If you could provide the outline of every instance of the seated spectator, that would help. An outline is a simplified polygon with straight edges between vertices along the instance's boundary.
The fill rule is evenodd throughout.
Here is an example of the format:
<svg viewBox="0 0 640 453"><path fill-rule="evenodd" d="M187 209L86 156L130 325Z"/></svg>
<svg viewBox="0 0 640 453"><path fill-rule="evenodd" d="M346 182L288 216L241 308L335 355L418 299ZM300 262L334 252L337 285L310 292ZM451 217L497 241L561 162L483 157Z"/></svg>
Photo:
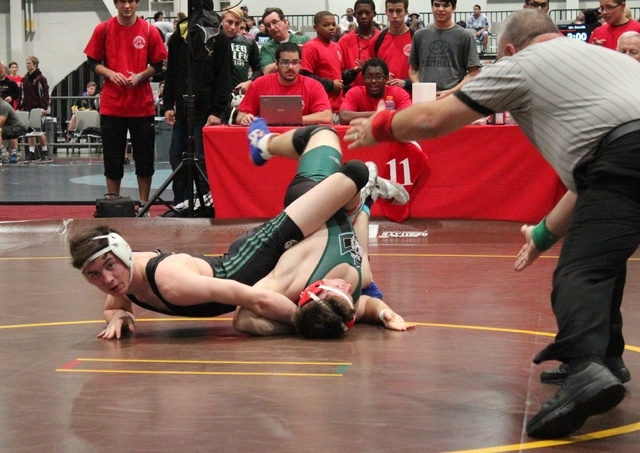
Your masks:
<svg viewBox="0 0 640 453"><path fill-rule="evenodd" d="M481 13L481 7L476 4L473 8L473 13L468 18L466 22L466 28L475 31L476 40L482 44L481 53L483 54L487 52L487 48L489 36L488 27L489 29L489 23L487 17Z"/></svg>
<svg viewBox="0 0 640 453"><path fill-rule="evenodd" d="M86 90L82 95L82 97L75 102L71 107L72 115L68 125L67 134L67 141L70 141L76 128L76 112L79 110L98 110L99 94L96 94L97 86L95 82L89 81L86 86Z"/></svg>
<svg viewBox="0 0 640 453"><path fill-rule="evenodd" d="M301 60L301 49L291 41L278 46L276 50L276 73L262 76L252 83L238 108L239 112L236 119L236 123L247 127L254 119L260 115L260 95L301 95L303 102L303 124L332 123L332 117L331 106L328 96L320 83L308 77L299 75Z"/></svg>
<svg viewBox="0 0 640 453"><path fill-rule="evenodd" d="M320 11L314 15L314 26L317 36L305 44L303 57L300 73L316 80L321 83L328 95L332 110L336 115L342 102L342 92L343 88L342 75L343 55L339 45L332 40L336 32L336 24L335 17L330 11Z"/></svg>
<svg viewBox="0 0 640 453"><path fill-rule="evenodd" d="M390 97L394 100L397 110L401 110L410 106L412 102L408 93L400 87L388 85L389 75L389 70L387 65L383 60L376 58L370 58L364 65L362 71L365 86L357 86L350 89L346 94L341 105L339 113L340 124L349 124L352 119L359 118L367 118L374 114L378 109L379 103Z"/></svg>
<svg viewBox="0 0 640 453"><path fill-rule="evenodd" d="M628 55L640 62L640 33L633 31L628 31L621 35L618 41L617 47L617 51Z"/></svg>
<svg viewBox="0 0 640 453"><path fill-rule="evenodd" d="M603 46L610 49L616 50L619 37L624 33L628 31L633 31L640 32L640 23L625 16L624 8L627 3L622 0L608 0L608 3L599 9L602 17L606 23L599 27L595 28L589 39L589 43Z"/></svg>
<svg viewBox="0 0 640 453"><path fill-rule="evenodd" d="M268 41L270 38L270 36L266 29L262 20L260 20L258 26L258 33L254 36L258 44L261 45Z"/></svg>
<svg viewBox="0 0 640 453"><path fill-rule="evenodd" d="M0 165L4 162L17 163L17 148L11 148L13 142L17 145L17 139L26 133L26 129L10 104L2 99L0 99L0 157L1 155ZM8 140L10 148L6 153L2 147L3 140Z"/></svg>
<svg viewBox="0 0 640 453"><path fill-rule="evenodd" d="M276 49L280 43L291 42L301 46L310 39L308 36L295 34L290 31L290 25L283 12L280 8L266 8L262 17L265 29L269 34L271 38L262 45L260 54L261 68L264 74L269 74L277 71L276 62Z"/></svg>

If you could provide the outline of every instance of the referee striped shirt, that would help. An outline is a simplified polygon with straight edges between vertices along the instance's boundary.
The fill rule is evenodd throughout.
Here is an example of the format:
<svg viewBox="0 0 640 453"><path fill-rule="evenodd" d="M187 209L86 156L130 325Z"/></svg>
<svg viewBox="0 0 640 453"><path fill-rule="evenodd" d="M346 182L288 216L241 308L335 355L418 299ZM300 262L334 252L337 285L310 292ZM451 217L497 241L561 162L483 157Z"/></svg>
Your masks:
<svg viewBox="0 0 640 453"><path fill-rule="evenodd" d="M505 57L482 70L480 74L465 85L456 95L471 108L483 114L508 111L512 114L525 134L557 172L567 188L574 190L573 170L580 161L594 153L600 141L610 130L629 121L640 119L640 64L635 59L615 51L569 38L561 37L530 45L511 57Z"/></svg>

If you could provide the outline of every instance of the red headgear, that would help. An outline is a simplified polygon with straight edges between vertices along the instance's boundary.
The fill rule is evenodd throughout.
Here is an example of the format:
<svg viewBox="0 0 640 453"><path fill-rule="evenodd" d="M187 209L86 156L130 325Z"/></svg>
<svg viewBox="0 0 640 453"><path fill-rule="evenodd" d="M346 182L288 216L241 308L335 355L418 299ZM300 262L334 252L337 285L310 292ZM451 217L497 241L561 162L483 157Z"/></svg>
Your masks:
<svg viewBox="0 0 640 453"><path fill-rule="evenodd" d="M317 296L324 291L332 292L341 296L346 300L351 308L354 308L354 305L350 298L343 292L335 288L325 285L325 280L318 280L310 285L302 291L298 301L299 308L312 300L313 300L325 306L330 310L332 309L325 304L323 300ZM343 328L346 332L355 324L355 313L353 318L346 323L343 323Z"/></svg>

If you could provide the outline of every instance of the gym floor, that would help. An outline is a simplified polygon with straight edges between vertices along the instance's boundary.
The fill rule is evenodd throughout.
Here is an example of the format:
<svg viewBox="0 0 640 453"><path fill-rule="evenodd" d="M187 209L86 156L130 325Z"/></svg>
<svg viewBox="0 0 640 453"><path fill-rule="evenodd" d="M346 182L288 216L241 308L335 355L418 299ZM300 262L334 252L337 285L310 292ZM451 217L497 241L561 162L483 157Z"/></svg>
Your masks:
<svg viewBox="0 0 640 453"><path fill-rule="evenodd" d="M419 324L412 332L393 332L374 325L356 325L343 340L316 341L293 337L251 338L235 332L228 316L204 320L165 317L137 309L136 332L119 341L106 341L95 338L104 325L101 315L104 296L70 266L66 242L69 235L96 223L98 219L58 221L0 222L0 344L0 452L214 451L219 452L496 452L523 451L637 453L640 440L640 307L640 253L630 259L623 311L627 349L624 358L632 374L625 399L615 410L589 419L575 437L554 441L537 441L526 436L525 423L559 387L539 383L539 372L557 363L534 365L530 358L552 340L556 328L549 301L551 278L557 260L558 244L521 274L512 271L513 260L522 243L518 224L510 222L410 220L400 225L378 220L379 230L370 247L374 276L387 302L407 320ZM223 253L232 239L257 222L231 222L218 219L109 219L135 249L215 254Z"/></svg>

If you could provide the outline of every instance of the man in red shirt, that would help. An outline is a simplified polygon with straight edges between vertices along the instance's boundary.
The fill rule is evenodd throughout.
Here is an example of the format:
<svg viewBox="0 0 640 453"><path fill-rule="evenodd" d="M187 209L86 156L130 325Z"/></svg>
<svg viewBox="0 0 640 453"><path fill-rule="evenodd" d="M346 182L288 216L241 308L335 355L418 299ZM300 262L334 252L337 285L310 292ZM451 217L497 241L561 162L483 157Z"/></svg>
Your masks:
<svg viewBox="0 0 640 453"><path fill-rule="evenodd" d="M390 26L382 32L381 37L376 39L374 50L375 56L385 61L389 67L390 75L389 85L398 86L407 90L411 90L411 83L409 79L409 56L411 51L412 39L412 32L405 22L404 18L406 17L408 10L408 0L386 0L385 5L385 12Z"/></svg>
<svg viewBox="0 0 640 453"><path fill-rule="evenodd" d="M387 82L389 78L389 69L386 63L382 60L378 58L371 58L364 65L362 71L365 85L351 88L347 93L344 98L339 112L340 124L349 124L352 119L359 118L367 118L373 115L377 111L379 103L390 97L394 101L396 110L401 110L408 107L412 104L409 94L403 89L399 87L388 85Z"/></svg>
<svg viewBox="0 0 640 453"><path fill-rule="evenodd" d="M613 50L616 50L619 37L625 32L630 31L640 32L640 23L625 16L624 11L626 6L626 2L621 0L600 0L600 5L599 12L606 23L594 29L589 39L589 43L600 45Z"/></svg>
<svg viewBox="0 0 640 453"><path fill-rule="evenodd" d="M104 84L101 96L100 108L101 120L101 133L104 152L104 161L107 190L109 194L119 195L121 180L124 174L125 151L127 146L127 132L130 134L139 192L140 204L144 205L149 199L152 177L154 170L155 146L155 108L153 95L149 80L161 69L163 60L168 56L166 48L157 28L135 16L139 0L114 0L117 16L99 24L95 29L84 51L94 72L104 78Z"/></svg>
<svg viewBox="0 0 640 453"><path fill-rule="evenodd" d="M374 19L376 15L375 4L373 0L356 0L354 7L355 15L358 26L354 32L347 33L341 37L338 43L343 53L343 81L345 85L354 86L364 85L361 73L362 66L368 59L374 56L374 45L380 33L378 29L374 27Z"/></svg>
<svg viewBox="0 0 640 453"><path fill-rule="evenodd" d="M301 74L311 77L322 84L329 97L333 113L338 113L342 100L342 91L343 87L342 78L343 55L339 45L333 41L337 27L334 15L328 11L320 11L314 17L314 28L317 33L317 37L304 44L304 57L302 61Z"/></svg>
<svg viewBox="0 0 640 453"><path fill-rule="evenodd" d="M303 124L332 123L331 105L326 92L320 83L308 77L299 75L301 60L301 49L294 43L287 42L279 45L276 51L276 58L277 72L260 77L251 84L238 108L239 112L236 119L236 123L245 126L250 125L253 120L260 115L260 95L301 95L303 103Z"/></svg>

